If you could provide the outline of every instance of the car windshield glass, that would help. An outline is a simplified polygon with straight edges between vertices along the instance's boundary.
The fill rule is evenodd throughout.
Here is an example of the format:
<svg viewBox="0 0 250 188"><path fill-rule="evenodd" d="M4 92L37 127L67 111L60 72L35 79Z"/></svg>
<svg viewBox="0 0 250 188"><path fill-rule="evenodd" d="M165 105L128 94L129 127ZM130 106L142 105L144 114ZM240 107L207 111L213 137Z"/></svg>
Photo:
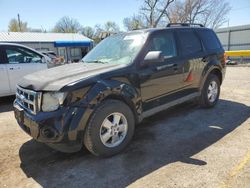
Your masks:
<svg viewBox="0 0 250 188"><path fill-rule="evenodd" d="M101 42L81 60L85 63L103 63L122 64L128 64L132 62L138 53L145 42L146 38L146 34L140 33L131 33L127 34L120 34L114 35L105 39Z"/></svg>

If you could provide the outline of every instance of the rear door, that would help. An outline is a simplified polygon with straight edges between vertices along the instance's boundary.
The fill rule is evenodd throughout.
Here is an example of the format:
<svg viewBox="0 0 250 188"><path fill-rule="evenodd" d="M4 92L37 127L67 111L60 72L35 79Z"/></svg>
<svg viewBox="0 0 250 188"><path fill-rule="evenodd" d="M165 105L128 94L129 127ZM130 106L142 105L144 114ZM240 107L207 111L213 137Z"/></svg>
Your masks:
<svg viewBox="0 0 250 188"><path fill-rule="evenodd" d="M189 94L193 93L197 91L200 80L201 71L203 70L204 66L205 63L203 58L204 56L204 51L200 38L199 38L197 33L191 28L187 29L183 29L177 30L177 37L180 48L180 54L182 58L183 70L183 87L185 94Z"/></svg>
<svg viewBox="0 0 250 188"><path fill-rule="evenodd" d="M10 88L11 92L15 92L16 88L16 85L25 75L30 74L39 70L41 70L47 68L47 65L44 63L42 63L42 56L26 48L21 47L17 46L5 46L4 49L5 54L7 59L6 68L8 72L10 84Z"/></svg>
<svg viewBox="0 0 250 188"><path fill-rule="evenodd" d="M0 45L0 97L2 96L6 96L11 94L9 81L7 69L6 65L6 61L5 61L2 47Z"/></svg>

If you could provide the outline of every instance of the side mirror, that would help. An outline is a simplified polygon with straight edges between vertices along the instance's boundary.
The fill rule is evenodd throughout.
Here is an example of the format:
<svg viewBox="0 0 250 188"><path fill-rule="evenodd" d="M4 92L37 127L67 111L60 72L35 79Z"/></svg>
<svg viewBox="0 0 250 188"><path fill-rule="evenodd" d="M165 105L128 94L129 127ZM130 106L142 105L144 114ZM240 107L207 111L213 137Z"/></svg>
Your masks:
<svg viewBox="0 0 250 188"><path fill-rule="evenodd" d="M161 51L149 51L145 57L144 60L143 65L148 65L157 63L161 63L164 62L164 57Z"/></svg>
<svg viewBox="0 0 250 188"><path fill-rule="evenodd" d="M47 63L46 58L43 56L41 60L42 63Z"/></svg>

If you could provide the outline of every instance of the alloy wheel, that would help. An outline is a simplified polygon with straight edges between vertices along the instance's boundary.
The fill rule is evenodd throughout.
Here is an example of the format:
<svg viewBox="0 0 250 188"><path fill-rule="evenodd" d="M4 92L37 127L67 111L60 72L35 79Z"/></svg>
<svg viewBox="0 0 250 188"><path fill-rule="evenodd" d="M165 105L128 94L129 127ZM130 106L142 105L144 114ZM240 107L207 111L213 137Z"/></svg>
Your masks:
<svg viewBox="0 0 250 188"><path fill-rule="evenodd" d="M127 134L128 128L128 123L126 118L123 114L116 112L107 116L104 120L101 126L100 131L100 137L102 142L106 147L110 147L111 148L120 145L125 138Z"/></svg>

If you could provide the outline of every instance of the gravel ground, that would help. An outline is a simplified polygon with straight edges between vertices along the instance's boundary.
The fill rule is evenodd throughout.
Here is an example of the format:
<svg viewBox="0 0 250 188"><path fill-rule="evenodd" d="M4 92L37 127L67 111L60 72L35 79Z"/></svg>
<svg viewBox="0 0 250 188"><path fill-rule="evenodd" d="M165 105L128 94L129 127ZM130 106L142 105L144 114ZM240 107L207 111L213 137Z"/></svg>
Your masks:
<svg viewBox="0 0 250 188"><path fill-rule="evenodd" d="M111 158L103 159L95 157L85 150L74 154L65 154L55 151L44 145L33 140L20 129L15 121L11 104L14 97L0 98L0 124L1 128L0 135L0 187L126 187L197 187L222 187L244 187L248 188L250 184L250 67L228 67L225 81L222 86L221 96L218 105L212 109L202 109L190 102L160 113L142 122L136 129L134 139L128 148L122 153Z"/></svg>

